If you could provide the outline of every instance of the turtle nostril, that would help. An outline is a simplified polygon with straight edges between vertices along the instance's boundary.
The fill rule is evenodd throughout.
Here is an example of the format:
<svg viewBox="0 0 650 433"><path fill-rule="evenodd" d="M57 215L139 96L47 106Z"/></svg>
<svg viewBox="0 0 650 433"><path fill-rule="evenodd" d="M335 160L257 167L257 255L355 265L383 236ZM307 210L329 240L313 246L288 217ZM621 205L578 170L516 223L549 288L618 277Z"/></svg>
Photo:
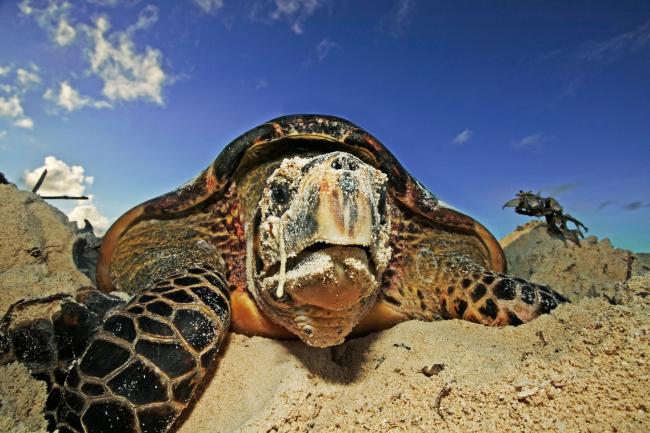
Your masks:
<svg viewBox="0 0 650 433"><path fill-rule="evenodd" d="M332 163L331 166L333 169L338 170L342 169L343 167L340 160L339 159L335 159Z"/></svg>

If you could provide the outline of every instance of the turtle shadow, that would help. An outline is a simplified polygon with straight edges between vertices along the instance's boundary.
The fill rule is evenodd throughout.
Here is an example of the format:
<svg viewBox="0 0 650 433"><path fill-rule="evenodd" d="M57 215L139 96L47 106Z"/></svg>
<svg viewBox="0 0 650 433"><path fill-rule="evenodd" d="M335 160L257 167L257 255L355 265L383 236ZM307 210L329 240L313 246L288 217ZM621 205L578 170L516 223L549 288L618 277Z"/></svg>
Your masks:
<svg viewBox="0 0 650 433"><path fill-rule="evenodd" d="M324 348L311 347L299 341L282 341L281 343L291 354L297 358L310 373L330 383L344 384L353 382L357 378L371 359L371 347L378 337L377 332L365 336L349 338L340 345Z"/></svg>

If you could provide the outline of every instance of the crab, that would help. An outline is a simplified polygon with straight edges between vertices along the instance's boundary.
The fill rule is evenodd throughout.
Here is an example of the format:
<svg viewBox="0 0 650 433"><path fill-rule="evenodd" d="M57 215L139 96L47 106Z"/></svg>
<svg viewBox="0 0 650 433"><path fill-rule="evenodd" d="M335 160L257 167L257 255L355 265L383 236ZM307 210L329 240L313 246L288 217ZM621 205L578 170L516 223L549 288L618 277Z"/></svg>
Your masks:
<svg viewBox="0 0 650 433"><path fill-rule="evenodd" d="M543 197L539 194L535 194L530 191L524 192L521 189L514 199L510 200L504 204L502 208L510 207L514 207L516 212L523 215L538 217L544 217L549 231L554 234L573 241L579 244L579 240L585 237L580 228L582 228L588 233L588 228L578 220L567 213L564 213L563 208L556 199L549 197ZM569 229L567 225L568 222L574 223L575 229Z"/></svg>
<svg viewBox="0 0 650 433"><path fill-rule="evenodd" d="M228 331L280 339L299 339L308 345L321 348L336 345L351 337L385 329L407 320L462 319L490 326L519 325L555 308L567 298L549 288L507 275L504 252L489 231L471 217L440 205L436 197L412 177L377 139L345 119L321 115L294 115L274 119L234 139L200 175L176 190L132 208L114 223L103 239L97 271L97 288L88 288L75 296L63 295L23 301L11 308L2 324L5 357L24 361L36 377L47 381L49 392L45 410L51 428L63 433L96 432L167 433L176 429L210 375L223 339ZM35 302L60 304L48 317L20 319L20 309Z"/></svg>

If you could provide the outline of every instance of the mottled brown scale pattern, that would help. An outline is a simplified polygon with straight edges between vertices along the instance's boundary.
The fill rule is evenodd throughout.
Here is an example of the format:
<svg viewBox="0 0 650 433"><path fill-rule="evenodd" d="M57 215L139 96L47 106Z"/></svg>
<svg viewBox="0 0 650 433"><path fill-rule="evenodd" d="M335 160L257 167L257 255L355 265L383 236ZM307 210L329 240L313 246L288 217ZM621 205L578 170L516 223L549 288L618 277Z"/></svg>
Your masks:
<svg viewBox="0 0 650 433"><path fill-rule="evenodd" d="M455 287L456 279L440 280L435 278L436 272L433 260L436 255L452 251L467 254L480 263L487 265L486 256L482 255L478 239L472 236L449 232L406 209L398 206L394 198L390 196L389 201L391 212L391 247L393 252L388 272L384 275L382 285L382 296L385 301L409 317L422 320L433 320L442 318L446 315L441 305L441 294Z"/></svg>
<svg viewBox="0 0 650 433"><path fill-rule="evenodd" d="M382 285L382 299L397 311L413 319L428 320L457 318L493 326L521 324L551 310L566 300L562 295L545 287L489 270L485 257L480 255L475 238L454 234L445 234L429 222L410 212L394 207L392 215L392 227L391 246L393 254L388 272L384 275Z"/></svg>
<svg viewBox="0 0 650 433"><path fill-rule="evenodd" d="M233 182L228 188L223 197L212 201L207 207L206 212L209 217L201 220L197 230L208 238L210 242L222 255L226 266L225 277L228 282L230 291L245 290L246 282L245 256L246 252L245 235L242 219L240 213L240 203L236 186Z"/></svg>
<svg viewBox="0 0 650 433"><path fill-rule="evenodd" d="M123 307L110 311L100 330L94 335L80 360L73 365L64 386L53 387L49 395L47 408L50 419L60 431L85 432L164 433L170 429L195 395L200 384L213 366L216 354L230 323L230 310L227 286L222 275L211 267L194 265L191 269L154 284ZM183 294L187 299L179 297L177 302L164 296L169 293ZM171 292L160 292L161 287L168 288Z"/></svg>

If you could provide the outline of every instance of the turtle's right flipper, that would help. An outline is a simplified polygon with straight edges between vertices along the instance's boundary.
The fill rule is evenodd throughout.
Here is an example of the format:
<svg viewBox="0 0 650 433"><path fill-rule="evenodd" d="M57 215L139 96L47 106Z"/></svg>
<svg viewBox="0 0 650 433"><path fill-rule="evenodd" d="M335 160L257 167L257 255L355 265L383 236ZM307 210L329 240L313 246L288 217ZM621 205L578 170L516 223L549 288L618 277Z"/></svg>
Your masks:
<svg viewBox="0 0 650 433"><path fill-rule="evenodd" d="M122 307L109 312L102 326L91 339L80 360L72 365L61 395L50 395L51 402L60 401L56 410L56 426L60 432L75 432L94 431L127 433L136 432L166 433L175 425L180 415L192 400L213 364L218 350L230 324L230 307L226 285L221 275L208 266L197 266L153 284Z"/></svg>

